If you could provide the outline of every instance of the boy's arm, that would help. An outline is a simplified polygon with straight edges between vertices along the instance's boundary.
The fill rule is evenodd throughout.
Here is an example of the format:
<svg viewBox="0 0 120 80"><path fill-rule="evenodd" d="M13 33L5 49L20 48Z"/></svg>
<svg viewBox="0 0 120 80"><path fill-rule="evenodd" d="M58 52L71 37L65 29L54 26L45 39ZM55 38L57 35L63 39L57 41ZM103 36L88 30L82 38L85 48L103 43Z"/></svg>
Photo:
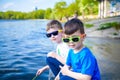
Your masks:
<svg viewBox="0 0 120 80"><path fill-rule="evenodd" d="M65 75L69 76L78 80L91 80L91 76L89 75L87 75L79 73L73 72L70 70L69 71L69 67L66 65L63 67L61 67L61 71L63 75Z"/></svg>
<svg viewBox="0 0 120 80"><path fill-rule="evenodd" d="M46 66L45 66L42 68L38 69L37 73L35 74L38 75L39 75L44 71L50 68L49 67L47 64Z"/></svg>
<svg viewBox="0 0 120 80"><path fill-rule="evenodd" d="M87 75L79 73L73 72L69 70L68 74L67 75L78 80L91 80L91 76L89 75Z"/></svg>

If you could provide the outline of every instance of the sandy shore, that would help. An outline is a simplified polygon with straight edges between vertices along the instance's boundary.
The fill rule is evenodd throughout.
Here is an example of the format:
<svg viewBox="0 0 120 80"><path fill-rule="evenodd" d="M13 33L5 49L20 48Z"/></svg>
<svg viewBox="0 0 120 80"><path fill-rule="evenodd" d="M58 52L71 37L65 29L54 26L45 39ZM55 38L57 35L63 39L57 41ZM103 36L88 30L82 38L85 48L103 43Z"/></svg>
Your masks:
<svg viewBox="0 0 120 80"><path fill-rule="evenodd" d="M93 28L91 29L86 29L87 38L88 37L102 37L111 38L115 38L120 39L120 31L118 35L113 35L113 34L118 32L113 28L108 29L104 30L96 30L95 26L93 30Z"/></svg>
<svg viewBox="0 0 120 80"><path fill-rule="evenodd" d="M120 22L120 16L116 17L108 18L104 19L100 19L87 22L86 23L90 24L94 24L94 27L89 28L85 28L85 31L87 35L87 37L105 37L112 38L116 38L120 39L120 30L119 33L113 28L106 29L104 30L97 30L98 27L99 29L99 25L103 23L112 22ZM118 33L118 35L114 35L114 33Z"/></svg>

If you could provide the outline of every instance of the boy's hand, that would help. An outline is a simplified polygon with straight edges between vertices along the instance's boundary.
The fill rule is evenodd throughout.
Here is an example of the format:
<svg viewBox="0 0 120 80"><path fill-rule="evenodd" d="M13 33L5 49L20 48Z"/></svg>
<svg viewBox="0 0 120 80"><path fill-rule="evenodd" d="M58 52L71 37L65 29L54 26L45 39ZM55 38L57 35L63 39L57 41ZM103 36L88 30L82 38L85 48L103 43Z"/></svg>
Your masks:
<svg viewBox="0 0 120 80"><path fill-rule="evenodd" d="M60 66L62 74L64 75L68 75L69 71L70 71L67 66L62 66L64 67Z"/></svg>
<svg viewBox="0 0 120 80"><path fill-rule="evenodd" d="M40 75L41 73L47 69L49 69L49 66L47 65L42 68L38 69L37 74L36 72L36 76Z"/></svg>
<svg viewBox="0 0 120 80"><path fill-rule="evenodd" d="M54 80L59 80L59 73L55 78Z"/></svg>
<svg viewBox="0 0 120 80"><path fill-rule="evenodd" d="M40 70L39 68L36 74L36 76L40 75L44 70L42 67Z"/></svg>

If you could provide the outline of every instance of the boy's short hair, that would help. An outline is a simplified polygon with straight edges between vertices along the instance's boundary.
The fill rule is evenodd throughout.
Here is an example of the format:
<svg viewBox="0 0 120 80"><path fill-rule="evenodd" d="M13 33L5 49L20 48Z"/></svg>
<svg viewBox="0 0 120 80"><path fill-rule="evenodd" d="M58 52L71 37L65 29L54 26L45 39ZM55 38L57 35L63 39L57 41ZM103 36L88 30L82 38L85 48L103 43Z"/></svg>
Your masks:
<svg viewBox="0 0 120 80"><path fill-rule="evenodd" d="M53 29L57 28L61 30L62 30L62 24L57 20L51 20L47 25L46 31L47 31L52 28L55 28Z"/></svg>
<svg viewBox="0 0 120 80"><path fill-rule="evenodd" d="M82 21L76 18L74 18L65 23L64 28L64 33L68 35L70 35L74 33L79 30L81 34L82 34L86 33L84 31L84 26Z"/></svg>

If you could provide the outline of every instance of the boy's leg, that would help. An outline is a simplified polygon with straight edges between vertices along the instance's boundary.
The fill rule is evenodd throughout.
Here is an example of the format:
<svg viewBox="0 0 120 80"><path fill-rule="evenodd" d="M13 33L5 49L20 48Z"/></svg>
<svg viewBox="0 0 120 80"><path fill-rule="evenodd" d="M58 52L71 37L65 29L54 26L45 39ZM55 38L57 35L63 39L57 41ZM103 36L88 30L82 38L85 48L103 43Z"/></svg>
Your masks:
<svg viewBox="0 0 120 80"><path fill-rule="evenodd" d="M77 80L68 76L62 75L62 73L60 73L59 78L60 76L60 80Z"/></svg>
<svg viewBox="0 0 120 80"><path fill-rule="evenodd" d="M56 59L51 57L47 57L46 61L52 71L55 76L57 76L58 72L59 74L60 68L59 66L63 66L63 64Z"/></svg>

